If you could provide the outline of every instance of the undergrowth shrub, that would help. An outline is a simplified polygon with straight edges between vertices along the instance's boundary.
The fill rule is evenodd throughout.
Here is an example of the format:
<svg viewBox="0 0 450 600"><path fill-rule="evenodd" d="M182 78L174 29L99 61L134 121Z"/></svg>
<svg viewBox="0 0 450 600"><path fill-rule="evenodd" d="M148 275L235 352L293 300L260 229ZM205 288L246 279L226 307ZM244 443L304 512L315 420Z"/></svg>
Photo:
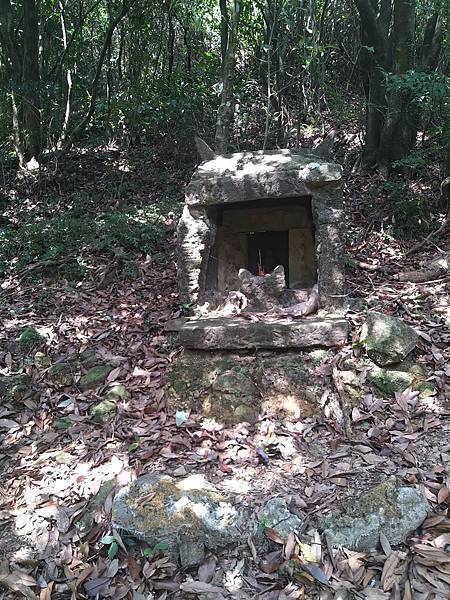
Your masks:
<svg viewBox="0 0 450 600"><path fill-rule="evenodd" d="M83 278L95 260L96 252L118 258L127 258L132 259L140 255L151 254L155 259L162 258L170 249L170 245L166 243L169 232L166 224L168 214L174 210L173 204L168 201L139 208L130 208L120 211L111 211L95 216L78 212L69 212L52 218L42 223L29 223L19 228L7 226L0 229L0 273L4 275L23 268L31 263L40 262L56 263L68 259L65 276L75 279Z"/></svg>

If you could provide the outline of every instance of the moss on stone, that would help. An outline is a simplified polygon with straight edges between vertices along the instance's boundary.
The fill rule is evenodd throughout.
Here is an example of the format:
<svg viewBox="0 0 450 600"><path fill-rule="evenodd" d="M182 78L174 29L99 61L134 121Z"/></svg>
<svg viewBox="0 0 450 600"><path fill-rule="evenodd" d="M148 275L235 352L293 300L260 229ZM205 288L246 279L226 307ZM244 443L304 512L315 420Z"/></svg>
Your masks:
<svg viewBox="0 0 450 600"><path fill-rule="evenodd" d="M110 398L106 398L106 399L99 402L94 405L90 407L89 413L91 417L94 422L101 423L105 424L111 421L115 418L117 408L114 400Z"/></svg>
<svg viewBox="0 0 450 600"><path fill-rule="evenodd" d="M63 430L71 428L73 426L73 422L68 418L67 417L63 417L54 421L53 425L55 429L59 430Z"/></svg>
<svg viewBox="0 0 450 600"><path fill-rule="evenodd" d="M27 352L47 342L47 338L35 329L36 328L29 327L24 329L18 339L20 346L23 351Z"/></svg>
<svg viewBox="0 0 450 600"><path fill-rule="evenodd" d="M109 373L111 372L112 368L110 365L99 365L89 369L85 375L80 379L79 385L82 390L86 390L98 387L103 383L104 383Z"/></svg>
<svg viewBox="0 0 450 600"><path fill-rule="evenodd" d="M79 358L78 359L81 365L86 369L87 369L96 365L98 361L95 353L94 349L88 348L79 354Z"/></svg>
<svg viewBox="0 0 450 600"><path fill-rule="evenodd" d="M178 486L178 482L169 478L163 478L151 487L151 497L148 502L144 502L147 493L137 486L131 486L126 502L130 509L139 511L139 518L145 521L145 529L158 528L163 521L166 528L175 530L182 526L184 530L191 530L197 532L205 530L202 522L192 509L189 502L169 514L167 509L169 504L174 504L187 496ZM202 488L200 489L189 489L189 501L202 503L209 500L212 504L226 500L222 495L211 489Z"/></svg>
<svg viewBox="0 0 450 600"><path fill-rule="evenodd" d="M51 365L51 360L45 353L41 352L36 352L34 358L34 363L36 367L37 368L41 370L49 368Z"/></svg>
<svg viewBox="0 0 450 600"><path fill-rule="evenodd" d="M59 386L64 387L72 385L73 381L72 368L70 364L65 362L57 363L51 366L48 371L48 375L49 379Z"/></svg>
<svg viewBox="0 0 450 600"><path fill-rule="evenodd" d="M412 385L414 379L414 375L407 372L383 369L379 368L375 368L369 372L367 377L368 381L372 383L383 393L390 396L394 396L396 392L401 392Z"/></svg>
<svg viewBox="0 0 450 600"><path fill-rule="evenodd" d="M109 390L107 394L107 399L114 400L127 400L130 396L130 394L123 384L114 384Z"/></svg>

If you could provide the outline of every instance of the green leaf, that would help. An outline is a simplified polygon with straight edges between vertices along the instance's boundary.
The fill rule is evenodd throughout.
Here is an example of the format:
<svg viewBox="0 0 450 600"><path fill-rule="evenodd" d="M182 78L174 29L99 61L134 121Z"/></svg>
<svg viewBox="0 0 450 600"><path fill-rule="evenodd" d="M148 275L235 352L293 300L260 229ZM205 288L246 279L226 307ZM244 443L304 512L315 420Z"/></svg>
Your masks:
<svg viewBox="0 0 450 600"><path fill-rule="evenodd" d="M179 427L187 420L188 416L186 412L177 410L175 417L176 425L178 427Z"/></svg>
<svg viewBox="0 0 450 600"><path fill-rule="evenodd" d="M113 541L110 546L108 550L108 557L112 560L116 555L118 551L118 545L116 541Z"/></svg>
<svg viewBox="0 0 450 600"><path fill-rule="evenodd" d="M114 537L111 535L106 535L100 539L100 542L106 545L111 544L114 542Z"/></svg>
<svg viewBox="0 0 450 600"><path fill-rule="evenodd" d="M169 548L169 544L165 542L158 542L153 548L155 552L158 551L163 551L168 549Z"/></svg>

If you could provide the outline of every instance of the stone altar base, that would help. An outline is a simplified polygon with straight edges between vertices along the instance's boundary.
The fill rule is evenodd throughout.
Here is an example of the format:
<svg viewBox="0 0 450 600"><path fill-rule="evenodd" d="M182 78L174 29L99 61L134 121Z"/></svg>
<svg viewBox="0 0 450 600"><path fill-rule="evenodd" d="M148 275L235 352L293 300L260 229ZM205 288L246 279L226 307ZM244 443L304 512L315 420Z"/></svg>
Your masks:
<svg viewBox="0 0 450 600"><path fill-rule="evenodd" d="M324 378L317 370L321 363L330 356L331 350L318 349L305 352L296 351L290 352L262 351L256 353L216 352L188 350L176 361L167 374L166 396L169 406L175 410L187 408L221 422L229 423L247 421L254 422L262 411L271 414L286 413L301 418L317 414L320 410L320 399L324 390Z"/></svg>
<svg viewBox="0 0 450 600"><path fill-rule="evenodd" d="M166 325L166 331L177 333L179 343L187 348L205 350L224 350L281 349L323 347L330 347L337 346L346 339L349 330L348 323L344 318L336 317L319 318L314 316L300 319L271 317L255 314L246 317L240 316L178 319L170 322Z"/></svg>
<svg viewBox="0 0 450 600"><path fill-rule="evenodd" d="M167 376L166 396L169 406L175 410L186 407L222 422L255 421L261 412L278 413L289 413L300 418L317 414L325 382L324 376L316 370L323 361L331 356L331 347L338 345L346 339L348 332L348 322L340 317L275 318L260 314L251 316L252 321L242 316L207 318L178 319L167 324L166 329L176 334L177 342L185 346L185 352L170 369Z"/></svg>

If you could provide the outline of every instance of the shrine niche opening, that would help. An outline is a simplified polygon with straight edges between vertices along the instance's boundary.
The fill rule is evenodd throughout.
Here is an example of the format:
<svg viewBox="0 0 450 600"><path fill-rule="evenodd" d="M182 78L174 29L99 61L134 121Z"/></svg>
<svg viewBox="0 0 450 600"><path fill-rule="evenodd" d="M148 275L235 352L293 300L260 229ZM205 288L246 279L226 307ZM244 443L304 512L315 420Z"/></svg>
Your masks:
<svg viewBox="0 0 450 600"><path fill-rule="evenodd" d="M211 253L208 267L207 288L220 291L236 289L239 269L245 268L255 275L265 275L272 272L277 265L284 266L287 287L297 289L309 289L317 282L315 238L310 196L296 198L282 199L263 199L222 206L211 211L211 220L216 222L217 234Z"/></svg>

